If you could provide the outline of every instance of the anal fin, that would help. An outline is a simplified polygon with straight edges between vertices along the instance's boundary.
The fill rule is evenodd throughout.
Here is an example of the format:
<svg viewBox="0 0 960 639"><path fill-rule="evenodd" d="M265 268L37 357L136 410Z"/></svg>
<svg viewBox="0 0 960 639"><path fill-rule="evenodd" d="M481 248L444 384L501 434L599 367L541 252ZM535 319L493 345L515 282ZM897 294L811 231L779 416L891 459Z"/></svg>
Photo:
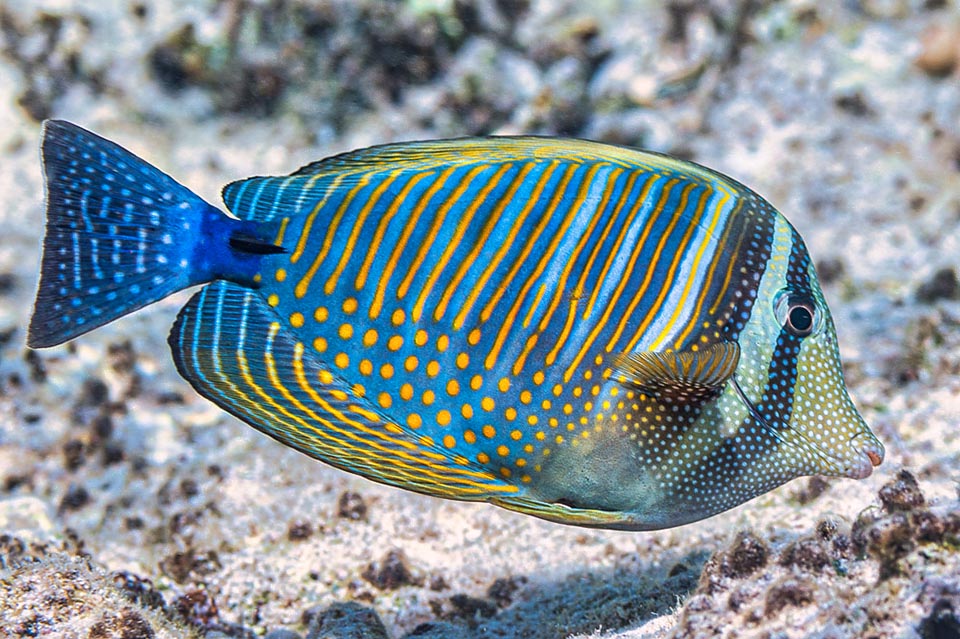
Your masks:
<svg viewBox="0 0 960 639"><path fill-rule="evenodd" d="M201 395L269 436L308 455L339 468L379 482L435 496L466 500L481 500L518 491L516 487L482 467L439 446L404 425L396 423L366 399L355 394L349 382L335 374L285 326L257 292L221 280L202 288L181 311L168 339L179 371Z"/></svg>

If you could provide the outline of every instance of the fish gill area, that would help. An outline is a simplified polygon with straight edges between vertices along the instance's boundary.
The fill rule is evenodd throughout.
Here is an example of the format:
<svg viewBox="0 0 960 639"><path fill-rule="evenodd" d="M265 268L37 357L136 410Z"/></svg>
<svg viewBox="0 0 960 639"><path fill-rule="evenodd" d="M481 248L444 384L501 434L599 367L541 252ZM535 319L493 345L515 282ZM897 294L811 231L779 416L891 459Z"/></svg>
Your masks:
<svg viewBox="0 0 960 639"><path fill-rule="evenodd" d="M92 639L158 637L303 639L586 638L652 639L697 637L960 638L960 7L944 0L706 0L389 0L115 0L109 1L9 0L0 4L0 496L0 636ZM251 175L283 174L316 159L358 147L406 139L521 133L583 137L664 152L718 169L766 196L801 231L813 256L837 327L849 391L888 453L869 479L802 478L711 519L660 532L630 533L559 526L485 505L437 500L367 482L283 448L199 398L175 372L165 339L188 292L57 348L35 352L25 347L42 235L43 184L37 147L43 118L67 118L124 144L214 203L226 182Z"/></svg>

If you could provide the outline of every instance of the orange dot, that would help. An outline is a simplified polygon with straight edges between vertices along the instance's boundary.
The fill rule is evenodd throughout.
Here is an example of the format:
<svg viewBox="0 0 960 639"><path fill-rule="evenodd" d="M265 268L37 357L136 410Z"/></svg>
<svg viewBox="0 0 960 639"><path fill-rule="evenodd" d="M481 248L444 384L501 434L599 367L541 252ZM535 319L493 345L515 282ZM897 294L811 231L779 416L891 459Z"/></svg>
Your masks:
<svg viewBox="0 0 960 639"><path fill-rule="evenodd" d="M516 430L511 431L510 436L512 440L519 441L522 437L522 433L520 430L514 429Z"/></svg>
<svg viewBox="0 0 960 639"><path fill-rule="evenodd" d="M418 329L415 334L414 339L414 343L418 346L424 346L428 340L428 336L425 330L421 329Z"/></svg>
<svg viewBox="0 0 960 639"><path fill-rule="evenodd" d="M452 435L448 434L443 437L443 445L447 448L454 448L456 444L455 438Z"/></svg>
<svg viewBox="0 0 960 639"><path fill-rule="evenodd" d="M388 349L392 351L397 351L402 347L403 343L403 337L399 335L394 335L389 338L387 345Z"/></svg>
<svg viewBox="0 0 960 639"><path fill-rule="evenodd" d="M553 394L556 396L560 396L562 393L563 388L560 384L556 384L553 388Z"/></svg>
<svg viewBox="0 0 960 639"><path fill-rule="evenodd" d="M269 306L274 307L278 305L279 303L279 296L275 294L270 294L267 300Z"/></svg>
<svg viewBox="0 0 960 639"><path fill-rule="evenodd" d="M527 390L525 390L520 393L520 401L525 404L531 403L532 399L532 394Z"/></svg>
<svg viewBox="0 0 960 639"><path fill-rule="evenodd" d="M366 376L372 374L373 370L373 365L371 361L367 359L362 359L359 364L359 369L361 373Z"/></svg>
<svg viewBox="0 0 960 639"><path fill-rule="evenodd" d="M346 368L349 364L349 356L345 353L338 353L335 358L335 364L340 368Z"/></svg>
<svg viewBox="0 0 960 639"><path fill-rule="evenodd" d="M465 419L469 419L473 417L473 407L469 404L465 404L461 406L461 414Z"/></svg>
<svg viewBox="0 0 960 639"><path fill-rule="evenodd" d="M463 437L466 443L470 444L474 444L476 441L476 434L471 430L464 430Z"/></svg>
<svg viewBox="0 0 960 639"><path fill-rule="evenodd" d="M511 453L510 452L509 448L505 445L502 444L497 447L497 451L498 455L503 456L507 456Z"/></svg>
<svg viewBox="0 0 960 639"><path fill-rule="evenodd" d="M378 337L378 332L374 329L370 329L365 332L363 339L363 344L368 347L372 346L376 344Z"/></svg>
<svg viewBox="0 0 960 639"><path fill-rule="evenodd" d="M449 346L449 337L444 334L438 338L437 343L437 350L442 353L446 351Z"/></svg>
<svg viewBox="0 0 960 639"><path fill-rule="evenodd" d="M392 398L389 393L385 392L381 392L378 397L378 400L381 407L386 408L390 408L392 405Z"/></svg>
<svg viewBox="0 0 960 639"><path fill-rule="evenodd" d="M398 309L393 312L391 317L391 321L395 326L399 326L403 324L405 320L405 311L402 309Z"/></svg>
<svg viewBox="0 0 960 639"><path fill-rule="evenodd" d="M400 389L400 394L402 399L406 400L410 400L413 396L413 386L409 383L404 383Z"/></svg>
<svg viewBox="0 0 960 639"><path fill-rule="evenodd" d="M407 416L407 423L411 428L415 429L419 428L422 424L422 419L418 413L412 413Z"/></svg>
<svg viewBox="0 0 960 639"><path fill-rule="evenodd" d="M321 323L326 321L329 315L328 311L326 307L321 306L316 308L314 312L314 320Z"/></svg>
<svg viewBox="0 0 960 639"><path fill-rule="evenodd" d="M438 375L440 368L439 363L435 360L431 360L427 365L426 370L428 377L435 377Z"/></svg>
<svg viewBox="0 0 960 639"><path fill-rule="evenodd" d="M511 475L511 471L509 468L505 467L501 467L499 473L505 478L509 478Z"/></svg>
<svg viewBox="0 0 960 639"><path fill-rule="evenodd" d="M343 311L347 314L352 314L356 311L358 307L358 303L356 299L352 297L349 297L344 300L342 307Z"/></svg>
<svg viewBox="0 0 960 639"><path fill-rule="evenodd" d="M487 424L482 427L481 431L484 437L491 439L495 437L496 433L495 428L491 425Z"/></svg>
<svg viewBox="0 0 960 639"><path fill-rule="evenodd" d="M498 383L498 389L502 392L506 392L510 387L510 380L507 378L501 378Z"/></svg>
<svg viewBox="0 0 960 639"><path fill-rule="evenodd" d="M432 405L435 400L435 395L433 391L428 389L423 393L422 398L422 402L426 405Z"/></svg>
<svg viewBox="0 0 960 639"><path fill-rule="evenodd" d="M321 370L318 375L319 381L323 384L329 384L333 382L334 378L332 374L327 370Z"/></svg>
<svg viewBox="0 0 960 639"><path fill-rule="evenodd" d="M303 314L298 312L293 312L290 316L289 320L291 325L296 328L301 328L304 324L304 318Z"/></svg>
<svg viewBox="0 0 960 639"><path fill-rule="evenodd" d="M418 364L418 358L411 355L405 360L404 367L408 372L415 370Z"/></svg>
<svg viewBox="0 0 960 639"><path fill-rule="evenodd" d="M287 274L286 270L282 268L276 270L275 274L275 278L277 282L281 282L285 281Z"/></svg>
<svg viewBox="0 0 960 639"><path fill-rule="evenodd" d="M466 369L469 364L470 359L468 354L464 353L459 353L456 359L456 366L462 370Z"/></svg>
<svg viewBox="0 0 960 639"><path fill-rule="evenodd" d="M536 371L533 376L533 380L536 385L539 385L543 383L544 379L544 373L541 371Z"/></svg>
<svg viewBox="0 0 960 639"><path fill-rule="evenodd" d="M470 385L471 389L475 390L479 390L482 385L482 377L479 375L475 375L471 378Z"/></svg>
<svg viewBox="0 0 960 639"><path fill-rule="evenodd" d="M447 410L444 409L437 412L436 418L437 422L442 426L448 426L451 420L451 413Z"/></svg>
<svg viewBox="0 0 960 639"><path fill-rule="evenodd" d="M505 417L509 422L515 419L517 415L516 409L512 407L508 407L504 413Z"/></svg>
<svg viewBox="0 0 960 639"><path fill-rule="evenodd" d="M471 330L468 336L467 340L470 345L476 345L480 340L481 335L480 330L475 328L475 329Z"/></svg>
<svg viewBox="0 0 960 639"><path fill-rule="evenodd" d="M322 337L318 337L313 340L313 346L315 350L322 353L326 351L328 346L326 339Z"/></svg>
<svg viewBox="0 0 960 639"><path fill-rule="evenodd" d="M353 335L353 328L351 324L345 323L340 326L338 332L339 336L343 339L350 339Z"/></svg>
<svg viewBox="0 0 960 639"><path fill-rule="evenodd" d="M481 405L482 409L488 412L492 411L495 407L495 403L493 399L489 397L484 397L481 401Z"/></svg>
<svg viewBox="0 0 960 639"><path fill-rule="evenodd" d="M449 396L454 396L458 395L460 390L459 385L456 379L452 379L447 382L446 386L446 390Z"/></svg>
<svg viewBox="0 0 960 639"><path fill-rule="evenodd" d="M394 373L394 369L392 365L388 363L386 363L381 366L380 371L381 376L385 379L391 379Z"/></svg>
<svg viewBox="0 0 960 639"><path fill-rule="evenodd" d="M480 463L485 464L489 462L490 460L489 456L485 453L482 452L477 454L477 461Z"/></svg>

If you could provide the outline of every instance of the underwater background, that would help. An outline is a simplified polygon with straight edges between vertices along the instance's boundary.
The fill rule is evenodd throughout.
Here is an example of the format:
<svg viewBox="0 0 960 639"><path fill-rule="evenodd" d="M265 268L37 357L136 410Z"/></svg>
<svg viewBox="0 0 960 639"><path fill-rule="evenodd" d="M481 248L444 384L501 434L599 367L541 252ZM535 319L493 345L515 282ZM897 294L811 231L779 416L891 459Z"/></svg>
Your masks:
<svg viewBox="0 0 960 639"><path fill-rule="evenodd" d="M492 0L183 0L129 1L6 0L0 9L0 635L16 637L427 637L933 637L960 630L960 282L960 7L937 0L762 1ZM216 204L223 184L253 175L282 174L332 154L383 142L454 136L527 133L581 137L665 152L722 171L767 197L799 229L814 258L837 328L849 392L887 451L884 463L866 480L802 478L712 519L661 532L631 533L563 527L485 505L444 501L384 487L327 467L269 440L200 398L176 374L165 339L187 291L55 350L29 351L24 342L36 284L43 219L43 187L38 148L42 119L66 118L115 140Z"/></svg>

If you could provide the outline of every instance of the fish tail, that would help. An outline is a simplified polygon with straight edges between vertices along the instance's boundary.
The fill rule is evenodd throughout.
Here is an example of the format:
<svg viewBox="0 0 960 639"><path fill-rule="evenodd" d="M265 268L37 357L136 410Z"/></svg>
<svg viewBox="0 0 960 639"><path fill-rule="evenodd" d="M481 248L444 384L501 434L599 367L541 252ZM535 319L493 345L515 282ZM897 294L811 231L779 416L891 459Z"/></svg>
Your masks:
<svg viewBox="0 0 960 639"><path fill-rule="evenodd" d="M39 285L27 342L33 348L58 345L187 287L217 279L224 279L256 287L255 277L264 255L284 251L266 238L270 230L262 224L230 218L158 169L118 145L69 122L52 120L45 122L41 152L46 182L46 227Z"/></svg>

